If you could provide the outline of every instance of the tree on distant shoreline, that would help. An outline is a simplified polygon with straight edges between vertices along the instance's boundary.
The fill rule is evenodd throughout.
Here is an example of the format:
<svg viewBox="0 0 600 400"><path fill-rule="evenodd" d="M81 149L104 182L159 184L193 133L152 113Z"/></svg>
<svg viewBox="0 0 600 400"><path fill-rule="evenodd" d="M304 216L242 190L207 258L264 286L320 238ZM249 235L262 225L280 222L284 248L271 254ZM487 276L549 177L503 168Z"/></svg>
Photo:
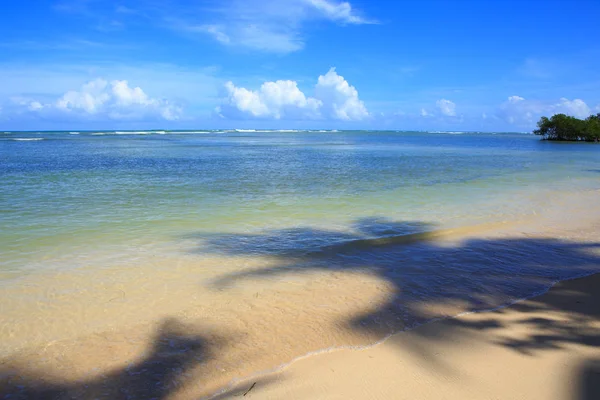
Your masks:
<svg viewBox="0 0 600 400"><path fill-rule="evenodd" d="M543 117L537 123L538 129L534 130L533 133L542 136L544 140L570 141L600 142L600 113L590 116L584 120L562 114L553 115L551 118Z"/></svg>

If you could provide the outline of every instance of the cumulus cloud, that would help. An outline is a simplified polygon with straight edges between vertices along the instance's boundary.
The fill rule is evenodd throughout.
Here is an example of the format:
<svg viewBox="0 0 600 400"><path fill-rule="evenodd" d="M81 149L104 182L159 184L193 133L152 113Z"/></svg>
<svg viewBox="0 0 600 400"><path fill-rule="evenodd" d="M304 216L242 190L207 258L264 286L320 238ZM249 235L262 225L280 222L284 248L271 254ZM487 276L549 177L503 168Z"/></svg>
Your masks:
<svg viewBox="0 0 600 400"><path fill-rule="evenodd" d="M18 98L13 100L13 104L24 106L28 111L37 112L43 115L54 115L59 114L83 117L98 117L112 119L128 119L155 118L169 120L177 120L181 114L181 109L165 100L151 98L139 87L130 87L126 80L116 80L109 82L103 79L95 79L85 84L78 90L72 90L65 93L54 102L43 102L36 100Z"/></svg>
<svg viewBox="0 0 600 400"><path fill-rule="evenodd" d="M92 114L96 113L110 98L110 93L106 91L108 83L101 79L96 79L98 80L91 81L83 85L80 91L67 91L55 104L57 108L65 111L82 110L87 113Z"/></svg>
<svg viewBox="0 0 600 400"><path fill-rule="evenodd" d="M554 114L561 113L574 116L578 118L584 118L588 117L591 113L590 109L584 101L580 99L569 100L566 98L561 98L559 102L553 106L554 110Z"/></svg>
<svg viewBox="0 0 600 400"><path fill-rule="evenodd" d="M331 68L327 74L319 76L315 91L315 95L318 100L322 102L322 111L326 117L343 120L360 120L370 116L363 102L359 99L358 92L355 87L350 85L343 77L337 74L335 68Z"/></svg>
<svg viewBox="0 0 600 400"><path fill-rule="evenodd" d="M327 119L353 121L365 119L370 116L364 104L359 98L358 91L345 80L343 76L338 75L334 67L324 75L319 76L314 93L314 97L308 97L297 87L297 82L289 80L281 80L263 83L259 90L255 91L240 87L236 87L231 81L225 84L226 95L221 104L217 109L217 113L224 118L236 118L291 119L295 120L312 119Z"/></svg>
<svg viewBox="0 0 600 400"><path fill-rule="evenodd" d="M547 102L536 100L530 100L517 95L508 97L507 101L500 105L498 115L503 119L512 124L519 126L534 126L541 116L550 116L561 113L579 118L587 118L591 113L591 109L583 100L579 99L570 100L566 98L562 98L557 102Z"/></svg>
<svg viewBox="0 0 600 400"><path fill-rule="evenodd" d="M279 80L274 82L265 82L258 91L254 91L243 88L238 88L231 82L227 82L225 86L228 95L220 109L221 115L229 115L236 114L249 117L279 119L285 118L294 119L308 119L318 117L319 109L322 104L319 100L312 98L307 98L304 94L298 87L296 81L286 80Z"/></svg>
<svg viewBox="0 0 600 400"><path fill-rule="evenodd" d="M441 99L436 102L436 105L440 111L442 115L447 116L456 116L456 104L449 100L445 99Z"/></svg>

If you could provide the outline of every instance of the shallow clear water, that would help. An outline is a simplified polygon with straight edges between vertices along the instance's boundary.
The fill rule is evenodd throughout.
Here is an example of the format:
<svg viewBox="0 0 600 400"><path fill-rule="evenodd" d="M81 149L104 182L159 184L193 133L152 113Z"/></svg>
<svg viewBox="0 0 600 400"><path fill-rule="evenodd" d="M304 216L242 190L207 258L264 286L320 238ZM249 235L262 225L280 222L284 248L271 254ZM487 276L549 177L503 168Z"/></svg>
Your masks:
<svg viewBox="0 0 600 400"><path fill-rule="evenodd" d="M531 211L523 207L523 201L507 203L516 193L534 195L536 188L578 189L598 187L599 152L595 145L546 143L530 135L508 134L459 134L400 132L249 132L157 134L98 132L69 132L23 133L0 133L0 251L3 255L0 268L12 277L24 270L77 267L77 262L64 262L64 254L103 253L128 255L146 245L167 245L174 250L193 234L256 232L267 229L307 226L346 232L358 221L380 217L396 221L416 221L445 226L509 219L513 216ZM311 248L344 238L342 233L339 238L283 238L279 245L286 248ZM379 227L371 232L372 236L407 233Z"/></svg>

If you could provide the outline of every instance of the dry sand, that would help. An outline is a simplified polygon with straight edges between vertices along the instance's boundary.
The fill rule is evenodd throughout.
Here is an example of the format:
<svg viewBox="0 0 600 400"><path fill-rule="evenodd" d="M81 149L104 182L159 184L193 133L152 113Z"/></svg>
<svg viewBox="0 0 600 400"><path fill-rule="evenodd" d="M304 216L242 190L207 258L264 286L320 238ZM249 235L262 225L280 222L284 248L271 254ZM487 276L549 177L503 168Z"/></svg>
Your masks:
<svg viewBox="0 0 600 400"><path fill-rule="evenodd" d="M278 373L245 381L236 388L217 397L221 399L237 398L255 384L245 397L251 399L457 399L600 400L600 274L559 283L547 293L495 311L464 315L460 317L428 324L409 332L396 334L381 344L362 350L341 350L301 359Z"/></svg>

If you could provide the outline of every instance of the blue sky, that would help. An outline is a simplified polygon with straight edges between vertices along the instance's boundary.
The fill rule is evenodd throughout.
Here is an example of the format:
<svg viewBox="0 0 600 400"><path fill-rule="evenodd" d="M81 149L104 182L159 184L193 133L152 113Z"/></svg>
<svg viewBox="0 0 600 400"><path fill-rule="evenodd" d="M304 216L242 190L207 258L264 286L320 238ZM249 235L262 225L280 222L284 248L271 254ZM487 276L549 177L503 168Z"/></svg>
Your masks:
<svg viewBox="0 0 600 400"><path fill-rule="evenodd" d="M359 129L503 130L529 131L540 116L561 112L581 117L600 111L600 32L598 25L600 2L589 0L461 0L381 1L371 0L233 0L161 1L62 0L56 1L7 2L0 17L0 130L73 129L298 128Z"/></svg>

